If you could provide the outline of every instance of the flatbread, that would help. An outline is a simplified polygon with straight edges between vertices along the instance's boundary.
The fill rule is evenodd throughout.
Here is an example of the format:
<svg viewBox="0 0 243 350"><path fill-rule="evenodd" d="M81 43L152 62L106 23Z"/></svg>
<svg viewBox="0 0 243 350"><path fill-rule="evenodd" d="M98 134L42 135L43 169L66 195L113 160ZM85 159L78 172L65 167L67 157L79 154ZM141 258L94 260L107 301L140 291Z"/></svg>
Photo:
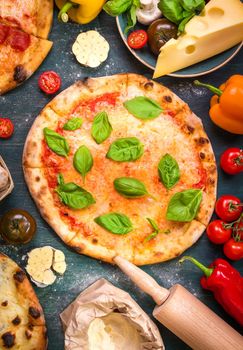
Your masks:
<svg viewBox="0 0 243 350"><path fill-rule="evenodd" d="M114 256L121 255L137 265L150 264L175 258L197 241L205 229L213 212L216 195L217 173L213 150L200 120L183 101L167 88L142 76L131 74L121 74L108 77L95 78L77 82L53 99L42 111L33 124L26 141L23 156L23 167L27 185L42 215L63 241L79 253L88 255L111 263ZM202 189L203 197L197 216L190 222L168 221L165 216L168 204L173 194L191 188ZM84 188L94 196L96 203L84 209L78 210L71 209L62 203L56 191L58 172L63 175L65 182L73 182ZM144 155L134 162L117 162L107 158L106 154L112 142L123 137L136 137L144 144ZM122 103L136 96L145 96L153 99L164 109L158 118L145 121L137 118L128 112ZM148 196L132 199L122 197L113 187L113 179L124 176L134 177L143 182L155 199ZM129 217L133 224L133 230L127 234L119 235L109 232L97 224L94 220L98 216L112 212L119 212ZM181 176L179 182L168 191L159 180L157 168L160 158L167 153L176 159L179 165ZM113 129L109 138L99 145L91 137L91 127L94 116L100 111L106 111ZM70 152L67 158L59 156L49 149L43 137L43 127L54 130L64 136L70 147ZM88 147L93 157L94 163L84 182L81 176L73 167L73 154L82 145ZM63 130L63 126L71 117L80 117L84 120L81 128L74 131ZM159 234L151 240L145 240L153 231L146 218L150 217L159 225Z"/></svg>
<svg viewBox="0 0 243 350"><path fill-rule="evenodd" d="M36 295L24 271L13 261L8 257L0 253L0 337L0 349L10 348L13 350L21 349L30 350L45 350L47 347L47 340L45 322L42 308L40 305Z"/></svg>

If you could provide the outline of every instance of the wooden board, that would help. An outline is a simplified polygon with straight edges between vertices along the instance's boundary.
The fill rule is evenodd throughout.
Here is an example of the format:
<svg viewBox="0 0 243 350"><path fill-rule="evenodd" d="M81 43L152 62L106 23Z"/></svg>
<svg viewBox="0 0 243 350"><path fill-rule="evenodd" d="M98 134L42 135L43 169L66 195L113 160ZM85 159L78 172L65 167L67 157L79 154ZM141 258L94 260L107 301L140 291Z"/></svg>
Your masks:
<svg viewBox="0 0 243 350"><path fill-rule="evenodd" d="M132 72L144 75L151 79L151 71L135 60L121 40L116 27L114 19L103 13L94 21L86 26L70 23L65 25L57 22L55 12L55 19L50 38L54 43L54 47L44 63L34 75L20 87L0 98L0 117L10 117L15 123L15 133L11 139L4 141L0 139L0 153L9 167L15 184L14 192L0 204L0 215L12 208L22 208L30 212L37 221L38 228L35 238L27 245L15 247L0 245L0 251L7 254L24 268L26 263L26 253L33 248L46 245L50 245L63 251L66 256L68 267L63 278L59 278L55 284L44 289L35 288L37 294L44 309L48 328L49 350L60 350L64 349L62 332L59 314L82 290L101 277L105 278L115 285L129 292L144 310L151 316L154 306L154 302L131 283L126 276L115 267L84 256L80 256L66 247L52 230L41 218L29 194L23 178L21 159L23 147L27 133L39 112L52 97L47 96L38 89L38 77L42 71L54 70L60 74L63 82L62 89L66 88L77 80L90 76L98 76L109 75L124 72ZM227 147L243 146L243 137L230 134L216 127L209 119L208 112L209 100L212 93L196 88L192 83L194 79L182 79L166 77L159 80L171 89L189 104L192 110L201 117L214 149L218 164L220 155ZM199 282L201 273L189 263L179 266L178 259L169 262L144 267L145 271L149 273L162 285L169 287L175 283L180 283L187 288L202 301L239 331L239 327L222 309L214 300L212 294L201 289ZM96 69L89 69L80 66L71 51L71 47L78 33L90 29L96 29L107 39L111 47L109 58L102 66ZM219 70L207 76L201 78L201 80L218 86L233 74L243 74L243 50L232 61ZM222 248L210 243L204 234L198 242L186 252L207 264L219 257L223 257ZM243 198L243 187L242 174L233 177L225 175L219 168L219 178L218 195L229 193ZM159 325L167 350L174 350L189 349L185 344L163 327ZM242 263L238 262L232 264L243 272Z"/></svg>

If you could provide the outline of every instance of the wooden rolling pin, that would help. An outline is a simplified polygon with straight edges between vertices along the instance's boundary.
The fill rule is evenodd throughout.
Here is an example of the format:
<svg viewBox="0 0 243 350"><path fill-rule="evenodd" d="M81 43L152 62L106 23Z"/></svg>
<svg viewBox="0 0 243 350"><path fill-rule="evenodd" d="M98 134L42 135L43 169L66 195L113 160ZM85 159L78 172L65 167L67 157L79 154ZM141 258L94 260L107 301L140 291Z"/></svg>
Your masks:
<svg viewBox="0 0 243 350"><path fill-rule="evenodd" d="M128 275L135 284L152 297L157 305L153 312L153 316L194 350L243 350L243 337L188 291L182 286L178 284L172 286L169 290L158 285L156 281L150 276L139 268L118 255L114 261L126 275Z"/></svg>

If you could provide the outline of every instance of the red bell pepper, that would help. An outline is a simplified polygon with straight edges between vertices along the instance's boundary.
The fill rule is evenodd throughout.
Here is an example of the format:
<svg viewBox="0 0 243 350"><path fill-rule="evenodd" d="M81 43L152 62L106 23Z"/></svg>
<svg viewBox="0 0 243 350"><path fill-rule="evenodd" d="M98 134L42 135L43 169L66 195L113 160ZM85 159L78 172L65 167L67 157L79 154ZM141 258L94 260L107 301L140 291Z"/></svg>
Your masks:
<svg viewBox="0 0 243 350"><path fill-rule="evenodd" d="M205 289L212 291L217 302L223 307L225 311L233 317L242 327L243 325L243 278L238 271L229 264L226 260L222 259L217 259L207 267L202 264L192 257L188 256L184 256L180 261L189 260L193 263L204 272L204 276L200 279L201 286Z"/></svg>

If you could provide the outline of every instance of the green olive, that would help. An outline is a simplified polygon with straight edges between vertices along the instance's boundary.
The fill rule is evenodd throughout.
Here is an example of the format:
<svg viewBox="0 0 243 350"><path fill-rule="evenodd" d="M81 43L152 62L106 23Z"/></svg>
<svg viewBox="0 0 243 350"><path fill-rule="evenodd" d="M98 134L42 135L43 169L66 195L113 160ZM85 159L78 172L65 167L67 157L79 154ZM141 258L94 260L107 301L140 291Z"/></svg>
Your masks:
<svg viewBox="0 0 243 350"><path fill-rule="evenodd" d="M153 21L150 25L147 32L148 36L148 43L150 48L153 53L157 56L159 55L160 49L163 45L172 38L177 38L178 28L175 24L164 18Z"/></svg>
<svg viewBox="0 0 243 350"><path fill-rule="evenodd" d="M0 220L0 234L5 241L11 244L21 244L28 243L33 237L36 231L36 224L35 220L27 211L20 209L11 209L2 216Z"/></svg>

